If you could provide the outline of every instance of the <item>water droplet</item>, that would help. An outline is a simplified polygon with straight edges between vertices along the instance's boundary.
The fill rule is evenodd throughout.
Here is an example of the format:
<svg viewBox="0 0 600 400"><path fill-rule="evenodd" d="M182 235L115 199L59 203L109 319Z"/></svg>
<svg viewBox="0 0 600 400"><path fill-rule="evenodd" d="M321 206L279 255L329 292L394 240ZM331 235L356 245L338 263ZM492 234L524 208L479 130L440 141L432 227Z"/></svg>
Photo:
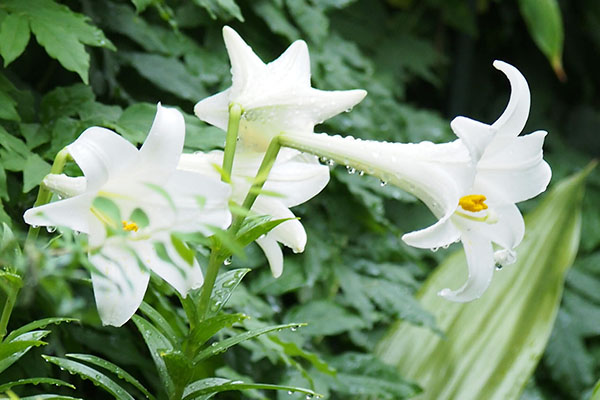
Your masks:
<svg viewBox="0 0 600 400"><path fill-rule="evenodd" d="M307 394L305 398L307 399L305 400L311 400L313 396L309 394Z"/></svg>
<svg viewBox="0 0 600 400"><path fill-rule="evenodd" d="M354 174L356 171L356 169L350 166L346 166L347 172L350 174Z"/></svg>
<svg viewBox="0 0 600 400"><path fill-rule="evenodd" d="M54 233L56 230L56 226L47 226L46 229L48 233Z"/></svg>
<svg viewBox="0 0 600 400"><path fill-rule="evenodd" d="M359 170L358 173L359 176L363 176L365 172L363 170Z"/></svg>
<svg viewBox="0 0 600 400"><path fill-rule="evenodd" d="M39 228L39 226L37 225L32 225L32 228L35 229Z"/></svg>
<svg viewBox="0 0 600 400"><path fill-rule="evenodd" d="M232 257L231 256L227 258L224 261L224 265L231 265L232 261Z"/></svg>
<svg viewBox="0 0 600 400"><path fill-rule="evenodd" d="M288 395L292 395L294 392L290 390L288 390L287 393Z"/></svg>
<svg viewBox="0 0 600 400"><path fill-rule="evenodd" d="M437 252L439 249L439 247L432 247L430 250L433 252Z"/></svg>
<svg viewBox="0 0 600 400"><path fill-rule="evenodd" d="M503 265L499 263L496 263L495 265L495 269L497 270L501 270L503 267Z"/></svg>
<svg viewBox="0 0 600 400"><path fill-rule="evenodd" d="M290 328L292 332L294 332L298 330L298 326L293 326Z"/></svg>
<svg viewBox="0 0 600 400"><path fill-rule="evenodd" d="M387 185L387 182L383 180L380 181L380 186L383 187Z"/></svg>
<svg viewBox="0 0 600 400"><path fill-rule="evenodd" d="M322 156L319 158L321 162L326 164L328 160L328 158L323 156Z"/></svg>
<svg viewBox="0 0 600 400"><path fill-rule="evenodd" d="M326 163L329 166L333 166L335 165L335 161L332 159L328 159Z"/></svg>

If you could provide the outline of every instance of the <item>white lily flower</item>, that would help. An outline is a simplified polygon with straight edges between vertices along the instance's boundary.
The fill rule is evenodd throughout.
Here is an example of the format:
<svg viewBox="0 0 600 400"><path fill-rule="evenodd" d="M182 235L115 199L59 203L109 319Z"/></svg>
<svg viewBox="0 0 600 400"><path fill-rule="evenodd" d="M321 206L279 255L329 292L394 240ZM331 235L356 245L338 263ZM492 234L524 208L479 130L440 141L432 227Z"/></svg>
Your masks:
<svg viewBox="0 0 600 400"><path fill-rule="evenodd" d="M90 248L89 259L97 270L91 273L97 307L103 324L120 326L130 319L140 305L147 287L151 269L185 297L189 290L202 286L203 277L197 261L188 257L171 239L171 232L198 232L209 233L208 226L226 228L232 220L227 205L230 189L227 185L212 177L176 169L183 147L185 132L184 118L179 111L158 105L156 116L145 143L139 150L129 142L114 132L100 127L89 128L74 142L67 147L69 153L82 171L85 177L71 178L61 175L49 175L44 182L54 192L71 197L27 210L23 217L28 224L42 226L64 226L87 234ZM118 206L122 221L115 221L97 204L97 200L108 199ZM165 254L172 262L165 261Z"/></svg>
<svg viewBox="0 0 600 400"><path fill-rule="evenodd" d="M306 43L300 40L295 42L277 59L266 65L234 30L226 26L222 29L224 40L231 61L232 85L229 89L198 102L194 109L196 115L204 121L225 130L228 124L230 105L237 104L242 110L239 127L239 142L236 149L232 174L235 201L241 202L246 195L266 150L272 139L283 132L292 132L303 135L313 134L314 126L333 116L350 109L366 96L365 90L325 91L312 88L310 81L310 59ZM321 191L329 179L329 169L319 164L316 157L289 150L282 149L263 189L281 194L282 198L259 196L252 208L253 212L269 215L276 219L295 217L289 208L307 201ZM267 256L273 275L277 277L282 273L283 257L277 241L297 252L303 251L306 241L306 234L300 222L295 219L283 223L257 241ZM184 155L180 167L193 170L214 170L213 164L221 164L223 152L214 152L207 155Z"/></svg>
<svg viewBox="0 0 600 400"><path fill-rule="evenodd" d="M283 132L312 133L315 125L344 111L350 109L366 96L366 90L325 91L312 88L310 81L310 59L306 43L301 40L296 41L277 59L266 65L231 27L225 26L223 30L223 36L231 63L232 85L229 89L207 98L197 103L194 109L196 115L204 121L225 130L227 129L230 104L238 104L242 109L239 132L240 146L249 148L255 151L265 151L272 138Z"/></svg>
<svg viewBox="0 0 600 400"><path fill-rule="evenodd" d="M329 180L329 168L320 164L314 156L303 154L293 149L281 149L262 190L273 193L273 196L262 194L258 196L251 210L257 215L270 215L273 219L296 218L288 208L304 203L319 193L327 184ZM282 223L256 241L265 253L274 277L279 277L283 270L283 255L278 242L290 248L296 253L303 252L307 239L306 233L301 223L294 219ZM262 153L243 151L237 151L235 157L231 178L233 191L232 198L236 203L241 203L248 192L261 163ZM183 154L180 161L178 168L213 175L216 179L221 176L215 167L222 165L223 151L213 151L208 153Z"/></svg>
<svg viewBox="0 0 600 400"><path fill-rule="evenodd" d="M426 142L411 144L376 142L322 134L309 136L284 133L280 138L284 145L327 157L396 185L417 196L429 207L439 220L432 226L403 236L403 240L411 246L434 249L462 240L467 256L469 275L465 286L455 291L444 289L439 294L450 300L464 302L473 300L481 296L490 283L495 266L500 268L517 260L513 249L521 242L524 232L523 219L515 203L532 198L545 190L551 177L551 172L541 153L545 132L541 130L525 136L518 136L525 124L529 113L530 97L527 82L517 69L504 62L496 61L494 66L506 74L511 83L512 93L506 110L494 124L488 125L463 117L456 117L450 125L460 139L448 144L434 144ZM495 253L492 242L502 248Z"/></svg>

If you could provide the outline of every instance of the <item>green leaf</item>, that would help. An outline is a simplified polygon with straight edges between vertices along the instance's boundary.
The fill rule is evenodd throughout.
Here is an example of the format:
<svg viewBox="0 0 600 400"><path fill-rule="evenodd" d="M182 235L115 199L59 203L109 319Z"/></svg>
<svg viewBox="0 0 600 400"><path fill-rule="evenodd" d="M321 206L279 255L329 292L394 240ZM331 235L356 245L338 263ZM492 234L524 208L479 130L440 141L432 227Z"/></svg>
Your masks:
<svg viewBox="0 0 600 400"><path fill-rule="evenodd" d="M533 40L541 51L549 60L551 65L559 79L563 80L566 79L562 64L562 57L564 37L562 18L560 8L557 0L519 0L519 4L522 15L526 23Z"/></svg>
<svg viewBox="0 0 600 400"><path fill-rule="evenodd" d="M180 98L194 102L209 95L206 89L202 84L183 62L175 57L169 57L156 54L136 53L124 53L120 55L146 79L159 88L175 95Z"/></svg>
<svg viewBox="0 0 600 400"><path fill-rule="evenodd" d="M280 346L286 355L293 357L301 357L308 361L319 371L326 374L332 375L336 375L336 369L331 366L326 362L318 356L318 354L304 350L295 343L293 342L286 342L275 336L271 336L269 339Z"/></svg>
<svg viewBox="0 0 600 400"><path fill-rule="evenodd" d="M16 14L29 21L29 25L39 44L43 46L49 55L59 61L64 68L77 73L87 85L88 80L89 56L85 49L84 45L103 47L115 50L114 46L104 35L102 31L88 23L88 17L72 11L67 7L50 0L30 0L26 1L16 0L3 0L2 8L12 14Z"/></svg>
<svg viewBox="0 0 600 400"><path fill-rule="evenodd" d="M197 398L197 396L234 390L250 390L254 389L263 390L279 390L288 392L305 394L307 398L322 397L321 395L311 390L293 386L277 385L253 383L245 383L241 381L237 381L221 378L206 378L192 383L185 388L183 400L191 400Z"/></svg>
<svg viewBox="0 0 600 400"><path fill-rule="evenodd" d="M25 164L23 168L23 193L26 193L40 184L45 176L50 172L51 165L44 160L37 154L33 154L27 158Z"/></svg>
<svg viewBox="0 0 600 400"><path fill-rule="evenodd" d="M199 352L194 358L194 364L196 364L203 360L224 352L231 347L245 341L261 335L285 329L296 329L306 324L292 323L291 324L287 324L272 326L245 332L241 334L231 337L221 341L212 343L209 347Z"/></svg>
<svg viewBox="0 0 600 400"><path fill-rule="evenodd" d="M18 336L10 341L5 341L0 344L0 363L0 373L10 366L29 351L34 346L38 346L45 343L40 340L45 337L51 331L32 331ZM11 351L17 349L17 351L11 353ZM24 342L27 345L23 345Z"/></svg>
<svg viewBox="0 0 600 400"><path fill-rule="evenodd" d="M297 24L312 41L318 43L324 40L327 36L329 29L329 20L320 8L314 5L307 0L285 0L290 13L293 17Z"/></svg>
<svg viewBox="0 0 600 400"><path fill-rule="evenodd" d="M301 330L304 335L318 336L322 336L336 335L348 331L365 328L369 325L363 319L353 314L343 307L330 301L324 300L314 300L309 302L295 307L289 310L284 319L287 321L300 321L305 322L309 325Z"/></svg>
<svg viewBox="0 0 600 400"><path fill-rule="evenodd" d="M418 386L403 379L394 367L383 363L372 354L347 353L332 360L331 363L338 371L335 377L327 377L326 380L336 392L352 396L367 396L381 400L398 400L413 397L422 391Z"/></svg>
<svg viewBox="0 0 600 400"><path fill-rule="evenodd" d="M134 315L132 318L145 341L158 372L164 387L167 393L172 393L174 388L173 381L169 374L164 360L160 355L161 353L173 350L173 346L169 340L154 326L144 318Z"/></svg>
<svg viewBox="0 0 600 400"><path fill-rule="evenodd" d="M171 326L165 318L155 309L145 302L142 302L139 308L150 320L154 323L155 327L160 327L161 332L168 338L170 342L174 345L179 342L179 337Z"/></svg>
<svg viewBox="0 0 600 400"><path fill-rule="evenodd" d="M379 344L375 353L387 364L396 365L400 373L423 387L427 398L444 399L518 399L541 356L548 341L561 299L564 277L576 254L580 236L581 206L584 179L589 169L557 184L533 213L526 218L526 236L517 250L518 262L496 273L491 286L480 299L466 304L450 302L436 295L440 289L446 287L459 287L466 279L455 271L466 270L464 252L460 251L447 259L428 279L418 295L424 307L434 314L441 329L446 332L446 338L441 338L428 330L403 323L396 324Z"/></svg>
<svg viewBox="0 0 600 400"><path fill-rule="evenodd" d="M16 107L17 103L8 93L1 89L0 90L0 119L3 119L15 121L20 121L20 117L17 111Z"/></svg>
<svg viewBox="0 0 600 400"><path fill-rule="evenodd" d="M136 7L136 11L139 13L143 12L147 7L157 2L155 1L157 0L131 0L135 7Z"/></svg>
<svg viewBox="0 0 600 400"><path fill-rule="evenodd" d="M48 384L58 386L65 386L75 390L75 386L67 382L57 379L42 377L37 378L33 378L19 379L19 380L6 383L0 385L0 393L3 393L15 386L31 384L35 385L42 384Z"/></svg>
<svg viewBox="0 0 600 400"><path fill-rule="evenodd" d="M598 380L593 390L593 392L590 400L600 400L600 380Z"/></svg>
<svg viewBox="0 0 600 400"><path fill-rule="evenodd" d="M238 286L243 278L251 270L246 268L241 269L231 270L223 273L218 276L213 287L209 304L208 312L208 316L216 315L225 305L231 296L233 292Z"/></svg>
<svg viewBox="0 0 600 400"><path fill-rule="evenodd" d="M72 358L92 364L103 368L117 375L119 378L124 380L132 385L142 392L148 399L154 400L155 398L139 381L126 371L120 367L114 364L99 357L87 354L66 354L67 357Z"/></svg>
<svg viewBox="0 0 600 400"><path fill-rule="evenodd" d="M83 364L63 358L41 355L45 360L54 364L74 374L77 374L83 378L88 379L106 391L118 400L134 400L134 398L121 387L105 375L98 371Z"/></svg>
<svg viewBox="0 0 600 400"><path fill-rule="evenodd" d="M25 49L30 38L30 31L28 19L22 15L16 14L9 14L2 22L0 26L0 53L4 60L4 67L6 67L13 61L21 55Z"/></svg>
<svg viewBox="0 0 600 400"><path fill-rule="evenodd" d="M59 324L65 322L69 323L72 322L79 322L79 320L74 318L58 317L51 317L33 321L9 333L4 341L10 341L19 336L27 332L40 328L44 328L49 325L54 324Z"/></svg>
<svg viewBox="0 0 600 400"><path fill-rule="evenodd" d="M234 0L193 0L193 2L199 6L204 8L209 14L212 19L223 19L227 20L233 17L237 19L241 22L245 22L240 9L237 5Z"/></svg>
<svg viewBox="0 0 600 400"><path fill-rule="evenodd" d="M270 220L271 216L260 216L256 217L250 217L245 219L244 224L241 228L237 236L237 239L241 246L246 246L253 242L261 236L269 232L282 223L297 218L285 218L273 220Z"/></svg>
<svg viewBox="0 0 600 400"><path fill-rule="evenodd" d="M197 325L191 332L188 341L190 345L196 348L201 346L222 329L233 325L240 322L249 317L243 314L220 314L204 320Z"/></svg>

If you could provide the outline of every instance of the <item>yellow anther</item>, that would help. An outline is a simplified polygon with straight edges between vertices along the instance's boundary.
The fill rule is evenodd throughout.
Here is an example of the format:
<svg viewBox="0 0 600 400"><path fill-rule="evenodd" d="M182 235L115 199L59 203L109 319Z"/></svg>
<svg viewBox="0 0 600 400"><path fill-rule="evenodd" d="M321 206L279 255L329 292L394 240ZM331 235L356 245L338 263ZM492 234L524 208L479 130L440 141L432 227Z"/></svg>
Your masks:
<svg viewBox="0 0 600 400"><path fill-rule="evenodd" d="M472 212L478 212L487 209L488 207L484 202L487 198L483 195L473 194L475 195L470 195L464 196L459 199L459 206L463 208L464 210Z"/></svg>
<svg viewBox="0 0 600 400"><path fill-rule="evenodd" d="M133 231L137 232L139 228L137 224L134 222L132 222L122 221L123 229L126 231Z"/></svg>

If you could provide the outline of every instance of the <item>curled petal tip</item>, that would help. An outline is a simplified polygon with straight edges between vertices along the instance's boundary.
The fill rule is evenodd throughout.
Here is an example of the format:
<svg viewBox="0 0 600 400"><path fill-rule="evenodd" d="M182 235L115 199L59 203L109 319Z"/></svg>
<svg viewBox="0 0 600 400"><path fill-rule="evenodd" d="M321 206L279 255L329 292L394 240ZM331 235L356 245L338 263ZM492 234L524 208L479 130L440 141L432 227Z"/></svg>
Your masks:
<svg viewBox="0 0 600 400"><path fill-rule="evenodd" d="M529 87L525 78L517 68L503 61L497 60L492 65L497 69L503 72L509 80L511 88L511 95L507 107L501 116L491 126L499 130L499 135L506 136L517 136L523 129L526 123L529 114L530 104L530 94Z"/></svg>

